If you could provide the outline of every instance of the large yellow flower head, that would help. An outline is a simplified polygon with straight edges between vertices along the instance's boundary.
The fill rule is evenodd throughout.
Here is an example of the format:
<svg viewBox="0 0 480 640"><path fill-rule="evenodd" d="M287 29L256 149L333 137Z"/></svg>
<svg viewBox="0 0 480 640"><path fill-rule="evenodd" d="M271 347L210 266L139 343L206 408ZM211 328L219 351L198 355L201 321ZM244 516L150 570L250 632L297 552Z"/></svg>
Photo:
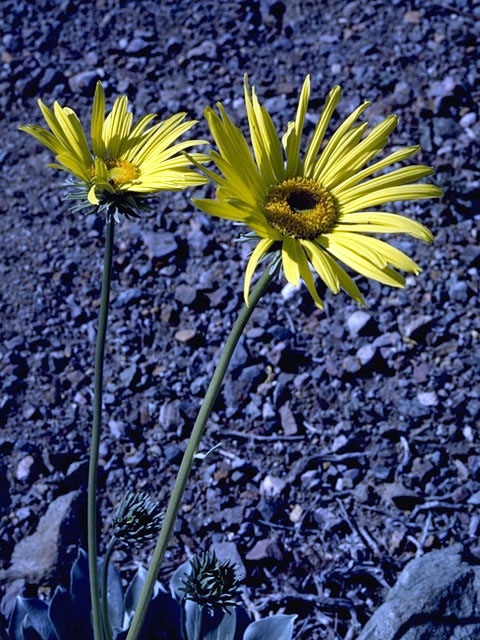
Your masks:
<svg viewBox="0 0 480 640"><path fill-rule="evenodd" d="M430 243L433 237L426 227L403 216L388 212L371 211L371 207L394 201L438 197L443 193L435 185L414 183L433 172L431 168L423 165L411 165L371 178L382 169L410 157L419 150L419 146L402 148L371 164L368 163L383 150L398 120L395 115L389 116L364 136L367 124L354 124L370 102L364 102L342 123L321 150L328 123L339 100L341 89L337 85L331 90L305 153L301 154L301 138L310 92L310 79L307 75L302 89L295 120L289 123L281 142L268 112L259 104L254 87L250 90L245 76L245 101L253 149L253 156L243 135L218 103L219 116L209 107L204 113L219 150L209 155L224 176L203 169L217 184L217 200L195 199L197 206L208 214L241 222L249 226L260 239L250 257L245 273L244 294L247 303L252 276L260 259L268 252L279 250L286 279L296 286L303 280L318 307L322 308L322 302L316 290L309 263L334 294L342 288L359 303L364 304L363 297L352 279L339 264L338 260L362 275L395 287L404 287L404 279L394 268L418 274L421 268L404 253L381 240L364 233L406 233Z"/></svg>
<svg viewBox="0 0 480 640"><path fill-rule="evenodd" d="M75 209L98 207L118 213L135 216L138 209L144 208L145 197L161 190L179 190L206 182L205 177L188 168L193 163L181 152L187 148L206 142L202 140L189 140L172 144L197 122L185 120L186 113L179 113L149 128L149 123L155 118L155 114L144 115L132 129L133 115L128 110L128 100L126 96L117 97L110 113L105 118L105 98L102 83L97 82L91 118L91 147L88 142L80 120L70 107L62 107L55 101L52 111L39 99L38 103L50 131L36 125L21 126L20 129L29 133L56 154L57 162L47 166L64 170L76 178L80 185L71 199L84 199ZM204 162L207 156L197 153L191 153L192 160L198 163Z"/></svg>

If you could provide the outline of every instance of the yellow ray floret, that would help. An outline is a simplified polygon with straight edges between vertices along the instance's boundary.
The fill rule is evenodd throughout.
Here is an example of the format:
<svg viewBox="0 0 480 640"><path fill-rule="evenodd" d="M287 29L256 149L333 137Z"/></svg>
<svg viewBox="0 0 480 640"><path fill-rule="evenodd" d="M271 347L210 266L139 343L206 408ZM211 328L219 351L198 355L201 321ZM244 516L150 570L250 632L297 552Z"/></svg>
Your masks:
<svg viewBox="0 0 480 640"><path fill-rule="evenodd" d="M366 133L367 123L357 124L358 119L371 103L365 101L344 120L324 144L325 135L342 90L337 86L330 91L309 143L303 156L301 140L310 94L310 77L307 76L301 89L295 119L288 123L286 133L280 138L270 117L245 76L244 93L252 150L239 129L234 125L221 104L217 105L219 114L207 107L205 115L219 152L211 151L209 156L220 172L204 171L217 185L216 200L195 200L197 206L208 214L241 222L250 227L260 238L247 264L244 285L244 295L247 305L252 278L259 262L266 253L278 251L286 280L297 286L302 279L316 304L321 309L322 304L315 287L312 270L335 295L343 288L356 302L365 303L357 286L337 260L359 274L391 286L404 287L404 278L396 269L416 274L422 270L411 258L386 242L367 234L376 233L405 233L429 243L434 239L427 227L402 215L369 209L389 202L438 197L443 193L433 184L418 184L417 181L431 174L433 169L424 165L411 165L379 173L417 153L419 146L401 148L369 164L385 148L398 120L397 115L390 115Z"/></svg>
<svg viewBox="0 0 480 640"><path fill-rule="evenodd" d="M200 165L208 159L204 154L195 153L189 158L182 152L189 147L205 144L205 140L189 140L174 144L176 140L190 129L197 121L186 121L184 113L174 115L162 122L147 129L155 114L146 114L132 128L133 118L132 113L128 111L128 98L122 95L116 99L110 113L105 118L105 97L102 83L97 82L93 103L90 129L91 147L88 142L83 127L74 111L55 102L52 111L39 99L38 104L50 131L36 125L21 126L20 129L30 134L56 154L56 163L49 165L67 171L87 185L89 203L97 205L105 194L117 194L125 192L126 197L138 194L148 194L163 190L178 190L207 182L207 178L191 169L193 161Z"/></svg>

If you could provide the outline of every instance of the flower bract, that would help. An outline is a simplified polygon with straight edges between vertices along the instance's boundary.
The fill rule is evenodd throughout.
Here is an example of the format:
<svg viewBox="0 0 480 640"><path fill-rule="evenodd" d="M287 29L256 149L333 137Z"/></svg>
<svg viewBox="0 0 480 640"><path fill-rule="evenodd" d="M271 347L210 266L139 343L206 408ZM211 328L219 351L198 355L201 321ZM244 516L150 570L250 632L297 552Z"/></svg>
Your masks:
<svg viewBox="0 0 480 640"><path fill-rule="evenodd" d="M127 492L120 502L113 520L113 536L120 541L125 544L133 543L139 545L146 541L154 538L158 533L163 521L163 515L157 503L152 500L149 495L143 492Z"/></svg>
<svg viewBox="0 0 480 640"><path fill-rule="evenodd" d="M229 560L220 561L213 550L212 552L205 552L193 557L190 561L190 572L185 573L183 580L183 585L179 590L184 592L186 599L194 601L208 611L219 609L227 612L236 605L239 594L239 587L240 581L236 573L236 564Z"/></svg>
<svg viewBox="0 0 480 640"><path fill-rule="evenodd" d="M193 161L186 158L182 151L195 145L204 144L203 140L176 141L197 122L185 120L186 113L178 113L159 123L149 126L155 115L151 113L144 116L132 127L133 115L128 110L128 98L122 95L116 99L110 113L105 118L105 98L102 83L98 82L96 86L91 117L91 145L88 140L79 118L71 108L61 106L56 101L51 110L39 99L38 104L50 130L34 125L21 126L20 129L30 134L56 154L56 162L47 166L67 171L77 182L73 198L85 201L75 208L104 207L128 215L135 215L135 210L144 208L142 204L147 196L162 190L178 190L204 183L207 179L190 168ZM207 157L199 153L191 153L192 160L200 164Z"/></svg>
<svg viewBox="0 0 480 640"><path fill-rule="evenodd" d="M300 150L310 91L310 79L307 75L301 91L295 120L288 124L285 135L280 139L270 116L258 100L254 86L250 90L246 76L244 90L253 154L240 130L234 125L221 104L217 104L219 115L211 108L205 109L205 116L218 148L209 155L222 175L203 169L217 185L217 199L195 199L196 205L208 214L237 221L250 227L258 241L250 257L245 273L244 294L247 304L252 275L264 255L278 250L286 279L297 287L303 279L317 307L322 308L322 302L317 292L310 265L334 294L343 289L360 304L365 304L358 287L338 261L364 276L395 287L404 287L404 279L397 269L417 274L422 270L409 256L386 242L366 234L405 233L430 243L434 237L425 226L402 215L372 208L394 201L438 197L443 193L437 186L416 182L434 171L428 166L414 165L398 168L382 174L378 172L410 157L420 150L419 145L402 148L370 163L384 148L399 118L391 114L366 134L367 123L357 124L357 120L370 103L365 102L355 109L324 144L326 130L340 97L341 89L337 85L331 90L304 154Z"/></svg>

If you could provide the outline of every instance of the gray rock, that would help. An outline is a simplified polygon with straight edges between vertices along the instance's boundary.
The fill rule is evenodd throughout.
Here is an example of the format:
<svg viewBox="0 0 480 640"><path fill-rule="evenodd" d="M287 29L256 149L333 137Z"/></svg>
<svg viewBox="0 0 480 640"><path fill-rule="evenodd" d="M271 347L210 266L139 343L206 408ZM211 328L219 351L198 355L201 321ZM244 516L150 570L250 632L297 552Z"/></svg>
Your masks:
<svg viewBox="0 0 480 640"><path fill-rule="evenodd" d="M133 38L128 44L125 51L131 55L138 56L145 55L149 53L152 47L153 46L141 38Z"/></svg>
<svg viewBox="0 0 480 640"><path fill-rule="evenodd" d="M73 540L72 531L79 529L77 511L73 506L79 495L79 491L73 491L57 498L50 504L45 514L41 517L36 530L33 534L22 539L16 544L13 552L11 565L7 570L0 572L0 579L6 578L13 579L24 579L28 582L40 583L53 574L61 558L61 553Z"/></svg>
<svg viewBox="0 0 480 640"><path fill-rule="evenodd" d="M413 340L422 340L431 328L433 319L431 315L421 315L416 318L408 322L403 328L402 332L404 336Z"/></svg>
<svg viewBox="0 0 480 640"><path fill-rule="evenodd" d="M331 447L333 452L338 452L348 443L348 439L347 438L344 434L341 434L336 437L335 438L333 442Z"/></svg>
<svg viewBox="0 0 480 640"><path fill-rule="evenodd" d="M466 282L462 281L457 281L449 287L449 295L451 299L457 301L462 302L466 302L468 298L468 286Z"/></svg>
<svg viewBox="0 0 480 640"><path fill-rule="evenodd" d="M462 259L467 267L472 267L480 265L480 247L473 244L471 244L466 246L462 252Z"/></svg>
<svg viewBox="0 0 480 640"><path fill-rule="evenodd" d="M281 423L284 434L288 436L298 434L298 425L295 417L290 407L286 404L281 407L280 410Z"/></svg>
<svg viewBox="0 0 480 640"><path fill-rule="evenodd" d="M362 310L358 310L351 314L346 321L346 324L352 338L354 338L360 335L367 333L373 322L372 318L370 314Z"/></svg>
<svg viewBox="0 0 480 640"><path fill-rule="evenodd" d="M143 231L141 235L144 242L148 248L149 258L163 259L168 257L177 251L178 247L177 241L172 233L168 232L159 232Z"/></svg>
<svg viewBox="0 0 480 640"><path fill-rule="evenodd" d="M480 604L478 600L478 594L480 590L480 565L477 558L471 557L462 545L458 544L443 550L436 550L413 560L407 565L388 595L385 603L376 611L359 636L358 640L472 640L480 637Z"/></svg>
<svg viewBox="0 0 480 640"><path fill-rule="evenodd" d="M89 93L93 88L97 79L98 79L98 75L96 71L89 70L85 70L75 74L70 77L68 81L69 86L73 93L78 93L80 92L85 93Z"/></svg>
<svg viewBox="0 0 480 640"><path fill-rule="evenodd" d="M346 356L342 362L342 369L348 374L354 374L359 372L361 368L361 364L357 357L351 356Z"/></svg>
<svg viewBox="0 0 480 640"><path fill-rule="evenodd" d="M57 69L53 67L48 67L43 74L39 82L39 91L49 91L53 89L56 85L63 85L65 82L65 78L63 74Z"/></svg>
<svg viewBox="0 0 480 640"><path fill-rule="evenodd" d="M196 331L192 329L179 329L175 334L175 339L179 341L179 342L186 343L192 340L196 335Z"/></svg>
<svg viewBox="0 0 480 640"><path fill-rule="evenodd" d="M108 422L108 424L109 430L113 437L117 439L121 438L124 434L126 429L125 425L123 422L112 419Z"/></svg>
<svg viewBox="0 0 480 640"><path fill-rule="evenodd" d="M365 366L371 364L376 354L376 348L372 344L368 344L359 348L356 355L362 365Z"/></svg>
<svg viewBox="0 0 480 640"><path fill-rule="evenodd" d="M18 463L15 475L17 480L22 481L26 481L32 478L33 472L35 465L35 458L31 455L26 455Z"/></svg>
<svg viewBox="0 0 480 640"><path fill-rule="evenodd" d="M210 40L206 40L199 45L190 49L186 56L188 59L192 59L196 58L213 60L217 59L217 46L215 42Z"/></svg>
<svg viewBox="0 0 480 640"><path fill-rule="evenodd" d="M462 116L460 120L460 125L464 128L470 127L472 125L476 122L477 117L475 113L473 112L469 112Z"/></svg>
<svg viewBox="0 0 480 640"><path fill-rule="evenodd" d="M179 302L184 305L188 306L194 303L197 296L197 292L195 288L190 285L186 284L181 284L176 287L174 294L174 298Z"/></svg>
<svg viewBox="0 0 480 640"><path fill-rule="evenodd" d="M417 399L420 404L427 407L432 407L438 405L438 399L437 394L433 391L426 391L424 392L419 392L417 395Z"/></svg>
<svg viewBox="0 0 480 640"><path fill-rule="evenodd" d="M274 560L279 562L283 560L283 554L277 542L271 539L260 539L246 555L246 559L251 561Z"/></svg>
<svg viewBox="0 0 480 640"><path fill-rule="evenodd" d="M126 368L121 371L119 376L122 383L125 387L134 388L140 379L141 377L141 371L139 366L133 364Z"/></svg>
<svg viewBox="0 0 480 640"><path fill-rule="evenodd" d="M263 479L260 488L260 492L268 496L279 496L282 492L286 485L286 481L274 476L268 475Z"/></svg>
<svg viewBox="0 0 480 640"><path fill-rule="evenodd" d="M243 382L248 382L249 388L256 387L263 381L265 380L266 375L264 366L258 365L252 365L242 369L238 379Z"/></svg>
<svg viewBox="0 0 480 640"><path fill-rule="evenodd" d="M163 451L164 449L164 454L167 461L171 463L176 464L181 462L183 456L183 452L182 448L175 444L171 443L165 445Z"/></svg>

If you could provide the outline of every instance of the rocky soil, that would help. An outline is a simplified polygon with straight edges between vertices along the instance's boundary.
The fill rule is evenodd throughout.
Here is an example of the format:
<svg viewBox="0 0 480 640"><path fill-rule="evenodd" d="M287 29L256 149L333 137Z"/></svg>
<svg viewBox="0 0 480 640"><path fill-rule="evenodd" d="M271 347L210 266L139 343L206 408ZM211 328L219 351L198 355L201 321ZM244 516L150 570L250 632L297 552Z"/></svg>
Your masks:
<svg viewBox="0 0 480 640"><path fill-rule="evenodd" d="M0 217L0 315L0 538L3 575L1 614L7 616L16 593L45 596L65 576L77 542L85 545L85 511L80 498L66 538L55 537L54 543L68 545L66 558L48 573L8 573L15 545L34 532L52 500L85 488L91 418L93 359L103 255L103 220L73 216L62 199L62 175L45 167L52 155L16 128L20 123L43 123L35 99L71 105L87 123L95 81L102 78L108 99L127 93L137 117L150 110L163 117L181 110L199 120L194 136L209 136L201 112L219 99L246 132L242 93L243 75L246 71L277 125L283 129L293 115L303 76L312 75L312 96L307 125L311 131L328 89L338 82L344 90L337 117L345 116L366 97L373 102L367 113L372 125L393 111L401 117L391 145L422 144L419 161L435 167L435 180L446 192L441 202L406 203L397 209L429 226L436 237L432 247L404 237L393 240L424 268L419 278L409 277L404 291L357 279L369 307L365 312L344 294L334 297L325 291L326 312L316 311L304 287L297 291L278 281L256 310L234 359L205 436L205 450L221 441L220 450L195 468L163 571L164 579L190 554L213 547L235 553L246 569L244 600L251 613L297 612L296 638L304 640L352 639L384 599L400 571L412 557L459 542L478 546L480 530L479 369L479 93L478 40L480 7L475 0L437 1L235 0L99 0L95 2L6 0L0 4L0 116L2 123ZM115 242L112 300L106 355L104 427L101 446L100 503L105 542L113 509L126 489L146 489L165 504L190 429L226 336L240 308L247 247L234 242L239 228L200 213L189 200L193 192L158 197L154 214L118 227ZM118 551L116 560L127 576L149 554L146 549ZM211 186L194 192L212 196Z"/></svg>

